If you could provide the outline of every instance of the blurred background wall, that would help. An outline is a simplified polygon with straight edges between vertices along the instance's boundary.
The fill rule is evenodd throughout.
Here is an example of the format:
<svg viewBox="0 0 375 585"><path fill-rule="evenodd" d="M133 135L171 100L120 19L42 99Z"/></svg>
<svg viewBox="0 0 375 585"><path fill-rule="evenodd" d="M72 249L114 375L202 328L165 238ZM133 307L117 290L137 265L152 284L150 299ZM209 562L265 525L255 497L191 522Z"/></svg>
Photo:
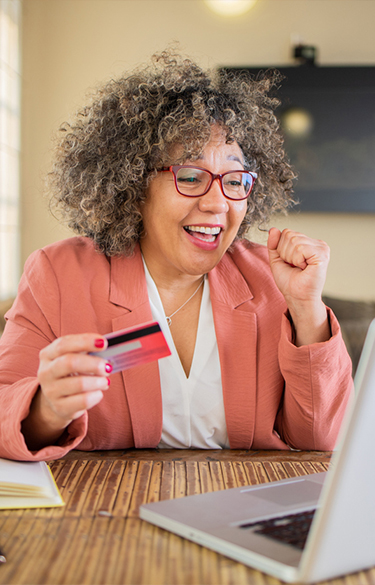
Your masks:
<svg viewBox="0 0 375 585"><path fill-rule="evenodd" d="M21 220L22 230L21 253L22 264L33 250L72 234L55 220L49 212L45 195L44 178L50 167L52 139L61 123L70 118L85 101L88 91L102 82L148 60L151 54L164 48L173 41L179 41L181 50L194 58L203 66L214 67L218 65L241 66L293 65L292 46L299 41L318 47L318 62L322 65L375 65L375 0L259 0L245 15L225 17L213 13L202 0L24 0L22 30L22 156L21 171L22 197ZM332 296L362 300L375 300L375 272L372 252L375 248L375 218L373 214L292 213L287 217L276 217L272 223L281 228L290 227L327 241L331 248L331 262L325 293ZM264 243L264 235L253 229L250 237Z"/></svg>

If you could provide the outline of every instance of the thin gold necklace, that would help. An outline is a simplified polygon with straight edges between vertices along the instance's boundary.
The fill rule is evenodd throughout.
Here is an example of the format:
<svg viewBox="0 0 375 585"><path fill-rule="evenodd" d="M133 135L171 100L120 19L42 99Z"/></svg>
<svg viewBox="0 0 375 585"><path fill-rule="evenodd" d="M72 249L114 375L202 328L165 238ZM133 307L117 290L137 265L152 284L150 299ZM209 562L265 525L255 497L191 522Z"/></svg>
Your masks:
<svg viewBox="0 0 375 585"><path fill-rule="evenodd" d="M204 281L204 275L203 278L197 288L191 296L174 312L169 316L166 316L166 319L169 327L171 326L172 322L172 317L178 312L195 296L202 285Z"/></svg>

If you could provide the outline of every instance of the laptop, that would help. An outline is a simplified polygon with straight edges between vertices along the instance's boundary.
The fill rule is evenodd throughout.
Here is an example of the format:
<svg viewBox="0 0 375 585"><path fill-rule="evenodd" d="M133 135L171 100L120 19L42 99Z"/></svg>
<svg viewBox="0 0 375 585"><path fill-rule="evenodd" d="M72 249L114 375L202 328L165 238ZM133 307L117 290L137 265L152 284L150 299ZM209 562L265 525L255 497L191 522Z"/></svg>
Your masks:
<svg viewBox="0 0 375 585"><path fill-rule="evenodd" d="M236 488L147 504L140 506L140 517L145 520L254 568L287 582L317 582L372 567L375 563L375 319L369 328L354 381L356 396L348 410L340 432L338 445L328 472L302 476L265 484ZM295 533L295 527L300 524L302 536Z"/></svg>

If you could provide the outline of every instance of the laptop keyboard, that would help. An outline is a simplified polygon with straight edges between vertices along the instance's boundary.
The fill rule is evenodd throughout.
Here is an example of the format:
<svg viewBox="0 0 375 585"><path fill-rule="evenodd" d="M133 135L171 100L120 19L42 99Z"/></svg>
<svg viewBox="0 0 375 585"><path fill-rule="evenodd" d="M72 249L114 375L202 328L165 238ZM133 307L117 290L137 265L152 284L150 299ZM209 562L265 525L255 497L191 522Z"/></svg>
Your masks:
<svg viewBox="0 0 375 585"><path fill-rule="evenodd" d="M290 545L302 550L304 548L312 521L314 516L315 510L311 510L295 514L291 514L284 516L258 522L241 525L243 529L254 528L253 533L261 534Z"/></svg>

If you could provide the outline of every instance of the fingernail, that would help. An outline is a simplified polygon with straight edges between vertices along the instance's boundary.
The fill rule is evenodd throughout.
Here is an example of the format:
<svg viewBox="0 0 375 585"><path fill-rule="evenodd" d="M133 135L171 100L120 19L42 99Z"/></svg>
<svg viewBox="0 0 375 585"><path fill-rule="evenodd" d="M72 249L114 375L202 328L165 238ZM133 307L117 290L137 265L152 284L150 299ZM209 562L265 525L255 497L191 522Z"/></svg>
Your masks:
<svg viewBox="0 0 375 585"><path fill-rule="evenodd" d="M96 339L94 343L95 347L98 348L102 348L104 347L104 343L105 343L103 339Z"/></svg>
<svg viewBox="0 0 375 585"><path fill-rule="evenodd" d="M108 377L107 382L109 387L111 383L111 381Z"/></svg>
<svg viewBox="0 0 375 585"><path fill-rule="evenodd" d="M110 363L106 363L105 367L105 371L108 373L111 373L113 369L113 367Z"/></svg>

